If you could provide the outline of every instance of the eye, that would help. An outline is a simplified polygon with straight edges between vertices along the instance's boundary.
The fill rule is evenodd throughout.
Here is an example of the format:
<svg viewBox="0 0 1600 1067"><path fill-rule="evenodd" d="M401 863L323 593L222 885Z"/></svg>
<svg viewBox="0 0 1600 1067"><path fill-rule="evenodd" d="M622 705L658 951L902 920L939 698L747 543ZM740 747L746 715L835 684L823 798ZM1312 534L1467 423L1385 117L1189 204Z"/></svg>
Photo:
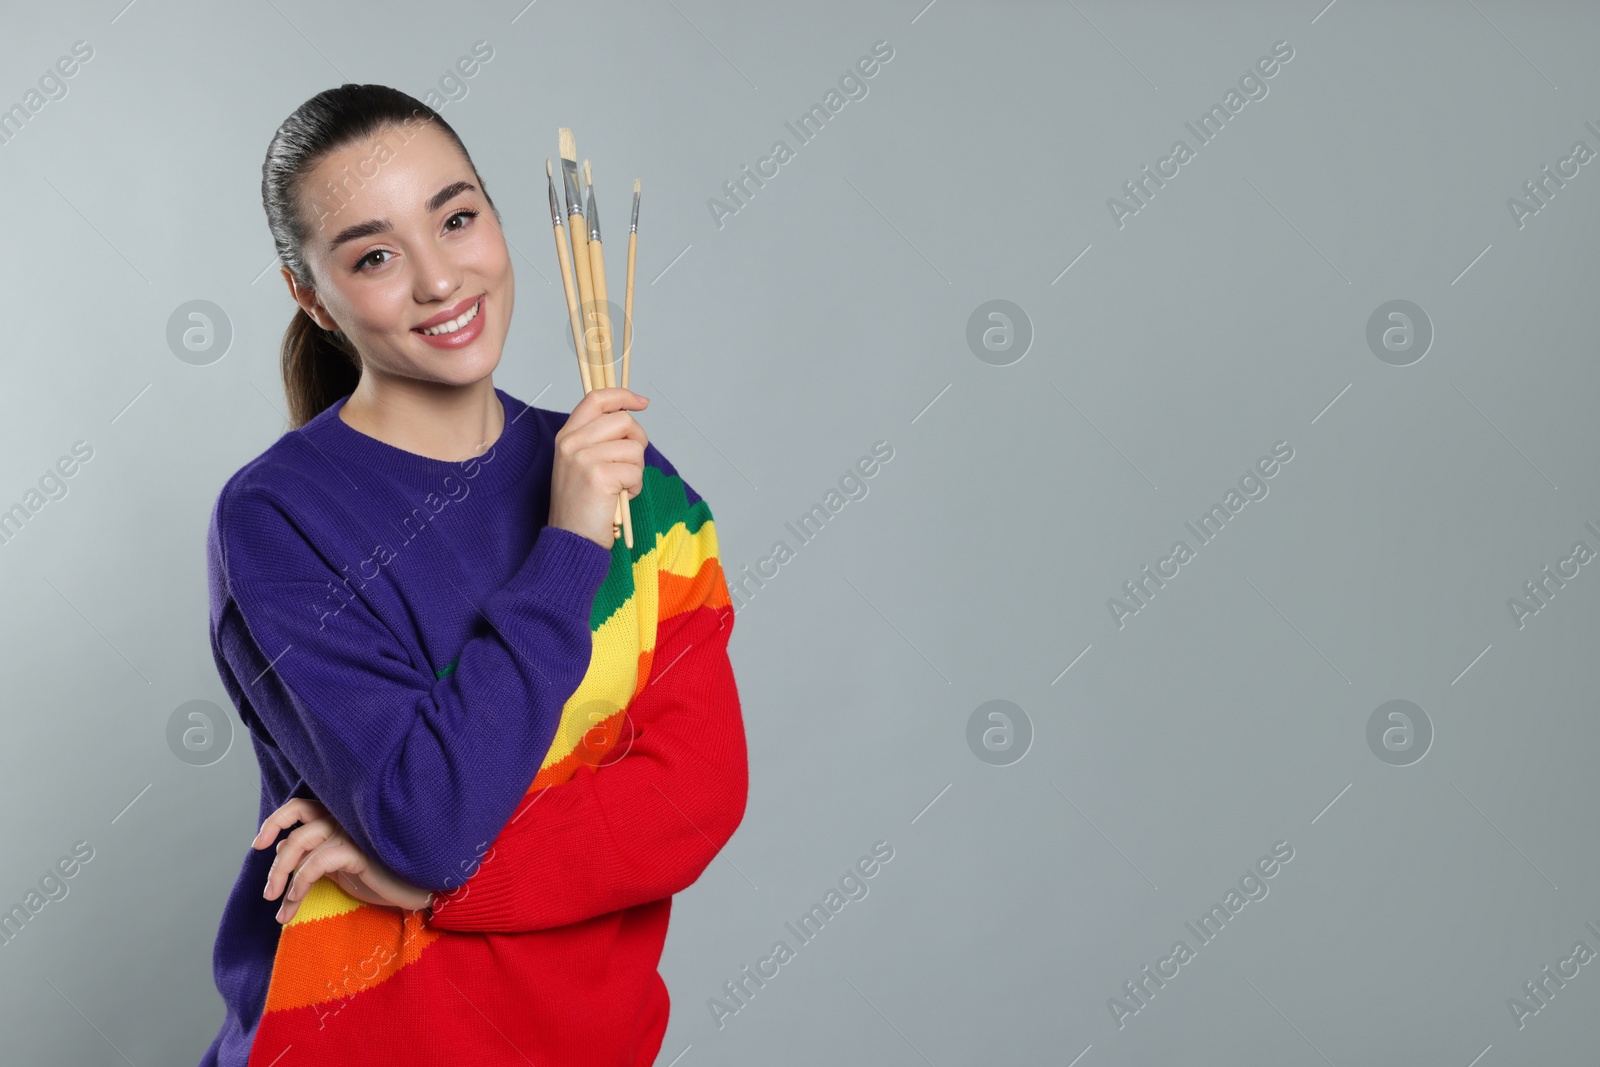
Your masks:
<svg viewBox="0 0 1600 1067"><path fill-rule="evenodd" d="M478 217L479 212L475 210L464 209L449 216L446 221L446 232L459 232L467 226L466 220ZM365 271L369 260L376 256L384 256L391 257L395 254L385 249L375 249L355 262L353 269L357 272ZM450 224L460 217L464 220L461 226L451 227ZM372 263L374 267L382 266L388 259Z"/></svg>

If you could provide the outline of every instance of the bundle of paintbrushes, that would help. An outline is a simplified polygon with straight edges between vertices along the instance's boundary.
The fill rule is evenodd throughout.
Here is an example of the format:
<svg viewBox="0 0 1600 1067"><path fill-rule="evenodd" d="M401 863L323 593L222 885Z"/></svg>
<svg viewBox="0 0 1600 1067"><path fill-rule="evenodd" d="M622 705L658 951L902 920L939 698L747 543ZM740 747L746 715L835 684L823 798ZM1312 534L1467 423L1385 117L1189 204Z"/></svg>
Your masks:
<svg viewBox="0 0 1600 1067"><path fill-rule="evenodd" d="M640 182L634 180L632 214L629 230L620 383L615 368L602 244L590 163L586 159L579 171L571 128L559 128L559 142L569 225L563 226L550 159L546 161L552 223L567 306L584 392L603 387L628 387L628 381ZM634 545L628 495L626 490L620 491L613 534L620 532L630 550Z"/></svg>

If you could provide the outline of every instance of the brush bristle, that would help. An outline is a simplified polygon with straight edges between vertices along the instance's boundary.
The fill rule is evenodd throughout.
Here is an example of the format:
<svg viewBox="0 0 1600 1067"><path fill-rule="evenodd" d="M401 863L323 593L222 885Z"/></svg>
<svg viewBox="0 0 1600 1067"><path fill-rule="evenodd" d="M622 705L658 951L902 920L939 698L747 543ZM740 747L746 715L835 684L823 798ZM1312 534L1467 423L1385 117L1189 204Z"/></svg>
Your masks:
<svg viewBox="0 0 1600 1067"><path fill-rule="evenodd" d="M586 159L583 163L583 172L584 180L586 185L593 185L592 173L590 165L590 161Z"/></svg>
<svg viewBox="0 0 1600 1067"><path fill-rule="evenodd" d="M636 195L640 193L641 186L639 178L634 180L633 187L633 191Z"/></svg>
<svg viewBox="0 0 1600 1067"><path fill-rule="evenodd" d="M575 144L571 128L559 128L559 155L565 161L576 161Z"/></svg>
<svg viewBox="0 0 1600 1067"><path fill-rule="evenodd" d="M547 156L546 161L547 178L553 180L553 171L552 164L549 158Z"/></svg>

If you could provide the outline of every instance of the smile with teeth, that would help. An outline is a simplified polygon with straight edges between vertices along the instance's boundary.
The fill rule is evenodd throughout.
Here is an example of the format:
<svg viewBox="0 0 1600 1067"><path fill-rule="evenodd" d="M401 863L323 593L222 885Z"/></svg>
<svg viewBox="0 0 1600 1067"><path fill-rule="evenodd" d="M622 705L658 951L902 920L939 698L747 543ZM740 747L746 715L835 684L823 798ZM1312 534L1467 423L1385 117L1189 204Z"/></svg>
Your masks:
<svg viewBox="0 0 1600 1067"><path fill-rule="evenodd" d="M482 300L481 296L468 310L459 317L446 323L417 332L431 336L436 336L455 332L464 327L474 319L479 312Z"/></svg>

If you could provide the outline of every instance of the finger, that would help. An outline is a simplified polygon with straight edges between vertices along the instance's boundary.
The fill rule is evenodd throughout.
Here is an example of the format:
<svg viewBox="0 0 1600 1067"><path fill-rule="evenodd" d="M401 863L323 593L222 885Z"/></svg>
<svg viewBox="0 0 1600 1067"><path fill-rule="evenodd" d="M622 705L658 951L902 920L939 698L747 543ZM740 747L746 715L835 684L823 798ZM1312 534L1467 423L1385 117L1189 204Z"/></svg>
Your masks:
<svg viewBox="0 0 1600 1067"><path fill-rule="evenodd" d="M281 831L300 821L298 803L303 798L291 798L291 800L272 812L263 822L251 844L252 848L258 850L271 843Z"/></svg>
<svg viewBox="0 0 1600 1067"><path fill-rule="evenodd" d="M582 426L598 415L619 410L642 410L650 403L647 398L631 390L620 387L601 387L592 390L584 396L574 408L568 424Z"/></svg>
<svg viewBox="0 0 1600 1067"><path fill-rule="evenodd" d="M263 893L265 899L274 899L288 883L292 872L298 867L307 855L338 833L338 825L328 818L320 818L297 828L280 842L277 854L269 868L268 876Z"/></svg>
<svg viewBox="0 0 1600 1067"><path fill-rule="evenodd" d="M336 841L321 846L311 852L294 872L276 916L279 923L286 923L292 919L302 902L319 879L330 872L359 866L359 852L346 842Z"/></svg>
<svg viewBox="0 0 1600 1067"><path fill-rule="evenodd" d="M326 820L318 820L297 829L278 843L276 855L269 869L262 896L266 899L277 898L289 884L293 872L303 861L306 855L330 836L333 829L331 822Z"/></svg>
<svg viewBox="0 0 1600 1067"><path fill-rule="evenodd" d="M588 469L584 479L593 492L599 495L614 498L621 492L629 490L642 490L644 468L635 462L627 461L597 463Z"/></svg>
<svg viewBox="0 0 1600 1067"><path fill-rule="evenodd" d="M361 853L349 841L337 840L323 845L312 851L294 873L294 877L277 914L278 922L285 923L291 920L311 888L318 880L332 871L347 870L358 875L365 866Z"/></svg>
<svg viewBox="0 0 1600 1067"><path fill-rule="evenodd" d="M603 414L597 418L586 428L597 437L604 440L630 438L638 438L642 444L645 437L645 432L643 427L629 410L620 410Z"/></svg>
<svg viewBox="0 0 1600 1067"><path fill-rule="evenodd" d="M585 450L586 458L598 466L609 464L623 464L642 469L644 463L645 447L638 442L628 438L599 442Z"/></svg>
<svg viewBox="0 0 1600 1067"><path fill-rule="evenodd" d="M642 447L648 444L648 436L642 424L637 421L631 413L623 412L627 420L619 437L635 441Z"/></svg>
<svg viewBox="0 0 1600 1067"><path fill-rule="evenodd" d="M573 460L569 476L573 482L584 484L597 493L615 495L623 486L642 480L645 449L636 442L625 439L598 443L584 450L579 457ZM627 468L620 471L612 468Z"/></svg>
<svg viewBox="0 0 1600 1067"><path fill-rule="evenodd" d="M616 411L601 414L584 424L561 430L564 448L571 453L577 453L606 441L631 439L636 441L642 446L648 440L643 428L629 411Z"/></svg>
<svg viewBox="0 0 1600 1067"><path fill-rule="evenodd" d="M641 492L643 480L641 467L623 463L605 464L595 476L593 484L599 492L614 499L619 493L627 492L631 498Z"/></svg>
<svg viewBox="0 0 1600 1067"><path fill-rule="evenodd" d="M642 489L644 467L641 461L630 458L612 464L614 476L618 479L618 485L620 489Z"/></svg>
<svg viewBox="0 0 1600 1067"><path fill-rule="evenodd" d="M636 391L620 386L598 388L590 391L583 399L592 401L599 412L607 412L625 409L630 410L641 410L649 404L649 399Z"/></svg>
<svg viewBox="0 0 1600 1067"><path fill-rule="evenodd" d="M292 797L268 816L252 842L252 848L259 850L272 842L282 830L292 826L297 822L306 822L326 815L326 809L318 802L309 798L299 797Z"/></svg>

